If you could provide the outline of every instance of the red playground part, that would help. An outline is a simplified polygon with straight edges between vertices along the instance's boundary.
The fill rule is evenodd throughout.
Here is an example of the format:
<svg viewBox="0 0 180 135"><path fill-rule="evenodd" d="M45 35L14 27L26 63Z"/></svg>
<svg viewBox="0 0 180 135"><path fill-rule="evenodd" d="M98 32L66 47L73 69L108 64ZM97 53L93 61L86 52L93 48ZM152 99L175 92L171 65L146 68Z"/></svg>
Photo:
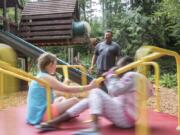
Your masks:
<svg viewBox="0 0 180 135"><path fill-rule="evenodd" d="M25 119L25 115L26 111L25 110L25 106L21 106L16 108L11 108L7 110L0 111L0 135L37 135L41 134L37 132L38 130L34 127L27 124L26 125ZM150 134L151 135L180 135L180 132L176 131L177 121L177 117L171 116L167 114L154 112L150 110L149 112ZM44 133L42 134L49 135L70 135L74 132L81 129L90 127L88 126L90 125L86 123L82 123L82 121L89 119L88 111L86 111L83 113L78 117L62 124L61 127L64 129L60 130L51 132ZM102 135L135 135L134 128L126 129L121 129L114 126L108 121L105 119L101 119Z"/></svg>

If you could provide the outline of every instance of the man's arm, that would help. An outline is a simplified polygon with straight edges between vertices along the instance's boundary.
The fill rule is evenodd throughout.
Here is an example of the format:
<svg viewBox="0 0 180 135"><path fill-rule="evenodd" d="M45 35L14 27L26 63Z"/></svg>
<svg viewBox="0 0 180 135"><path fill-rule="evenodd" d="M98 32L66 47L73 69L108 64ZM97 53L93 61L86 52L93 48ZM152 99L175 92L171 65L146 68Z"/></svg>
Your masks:
<svg viewBox="0 0 180 135"><path fill-rule="evenodd" d="M89 71L91 74L94 69L94 66L96 62L97 58L99 54L99 49L100 43L96 45L93 56L91 61L91 65L89 69Z"/></svg>
<svg viewBox="0 0 180 135"><path fill-rule="evenodd" d="M97 58L98 57L94 54L92 58L90 69L89 70L91 74L94 69L94 66L96 62Z"/></svg>

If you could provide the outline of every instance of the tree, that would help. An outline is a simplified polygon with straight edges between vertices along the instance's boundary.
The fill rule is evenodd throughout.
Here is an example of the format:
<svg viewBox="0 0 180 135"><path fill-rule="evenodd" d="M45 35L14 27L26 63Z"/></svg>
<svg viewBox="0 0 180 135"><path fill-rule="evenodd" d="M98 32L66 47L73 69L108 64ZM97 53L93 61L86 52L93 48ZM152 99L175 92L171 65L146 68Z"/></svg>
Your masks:
<svg viewBox="0 0 180 135"><path fill-rule="evenodd" d="M103 17L103 24L102 24L104 29L111 28L112 26L112 16L119 14L119 12L121 12L123 8L122 5L121 0L100 0L100 2L102 6L102 10L103 14L102 13Z"/></svg>
<svg viewBox="0 0 180 135"><path fill-rule="evenodd" d="M155 19L156 17L156 23L159 24L163 23L163 26L161 26L164 30L166 40L164 44L164 47L168 49L174 50L180 52L180 19L180 1L176 0L161 0L163 1L159 4L157 12L155 12L154 17Z"/></svg>
<svg viewBox="0 0 180 135"><path fill-rule="evenodd" d="M155 8L155 6L153 6L161 1L162 0L130 0L130 7L133 9L137 9L135 8L141 7L142 9L142 13L146 14L147 15L151 15L153 12Z"/></svg>

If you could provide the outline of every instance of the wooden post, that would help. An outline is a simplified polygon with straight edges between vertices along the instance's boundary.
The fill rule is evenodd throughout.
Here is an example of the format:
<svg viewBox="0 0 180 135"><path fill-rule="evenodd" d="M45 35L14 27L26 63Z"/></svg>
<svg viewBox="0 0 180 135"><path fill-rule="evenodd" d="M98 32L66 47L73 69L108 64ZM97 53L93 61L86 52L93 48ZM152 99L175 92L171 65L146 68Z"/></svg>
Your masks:
<svg viewBox="0 0 180 135"><path fill-rule="evenodd" d="M25 59L25 71L28 72L30 67L28 67L28 58L27 57L23 58Z"/></svg>
<svg viewBox="0 0 180 135"><path fill-rule="evenodd" d="M70 58L71 60L70 54L71 50L70 52L70 48L68 48L68 63L72 62L71 61Z"/></svg>
<svg viewBox="0 0 180 135"><path fill-rule="evenodd" d="M69 64L73 64L74 54L74 49L70 47L69 49L68 47L68 62Z"/></svg>
<svg viewBox="0 0 180 135"><path fill-rule="evenodd" d="M16 25L18 26L18 4L16 2L15 8L15 12L14 10L15 14L14 16ZM17 28L16 29L17 31Z"/></svg>
<svg viewBox="0 0 180 135"><path fill-rule="evenodd" d="M71 64L74 64L74 50L75 49L71 48Z"/></svg>
<svg viewBox="0 0 180 135"><path fill-rule="evenodd" d="M8 1L4 0L3 0L4 4L3 2L3 18L6 19L7 19L7 13L6 10L7 12L7 7L6 2ZM7 30L7 24L6 20L3 20L3 24L4 30Z"/></svg>

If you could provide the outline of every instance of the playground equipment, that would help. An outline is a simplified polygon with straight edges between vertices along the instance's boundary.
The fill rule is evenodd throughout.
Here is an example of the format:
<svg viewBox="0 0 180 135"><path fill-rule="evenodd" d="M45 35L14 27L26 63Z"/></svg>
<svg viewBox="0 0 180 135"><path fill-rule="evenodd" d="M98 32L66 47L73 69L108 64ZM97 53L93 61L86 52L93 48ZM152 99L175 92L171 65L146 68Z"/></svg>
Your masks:
<svg viewBox="0 0 180 135"><path fill-rule="evenodd" d="M81 71L81 83L79 84L84 85L88 84L87 83L87 72L86 68L81 65L57 65L57 71L60 67L63 71L64 78L65 82L64 83L68 82L69 80L70 82L69 72L67 71L71 68L78 69ZM60 93L65 96L67 98L73 96L79 97L82 98L87 96L88 92L83 92L74 94L62 92Z"/></svg>
<svg viewBox="0 0 180 135"><path fill-rule="evenodd" d="M157 47L150 46L146 46L139 49L149 49L153 52L152 53L146 56L145 56L139 60L136 61L115 71L115 73L120 74L129 70L135 68L139 67L143 65L149 65L149 64L154 66L156 70L156 80L158 77L158 65L153 62L147 63L145 62L151 61L160 57L167 54L176 58L177 65L177 69L178 73L177 72L178 84L178 89L179 87L179 72L178 68L179 68L180 56L176 53L168 50L159 48ZM145 104L145 102L141 103L139 101L141 108L137 108L139 109L138 112L141 112L141 117L142 115L141 121L143 121L143 125L141 124L137 124L136 133L138 135L148 135L150 134L149 129L147 122L147 110ZM138 78L138 84L141 84L137 86L140 88L138 90L142 91L141 92L142 94L137 98L140 99L144 100L146 99L146 95L144 89L145 85L141 85L146 83L141 83L144 81L143 78ZM2 72L16 76L11 72L16 71L16 72L20 70L18 70L14 68L11 69L8 65L6 65L5 66L1 67L0 65L0 72ZM27 77L26 74L21 74L21 72L19 72L18 75L19 78L23 79ZM50 102L50 98L48 101L48 108L49 114L48 119L51 119L50 113L51 111L49 107ZM105 78L101 77L96 80L97 84L104 80L104 79ZM177 131L179 128L179 111L178 114L178 122ZM45 88L48 89L48 84L43 84L47 87ZM35 78L31 78L29 79L25 79L28 81ZM179 110L179 105L178 107L178 112ZM48 96L50 97L50 93ZM7 71L8 69L9 71L9 72ZM67 68L66 71L67 73ZM179 99L179 94L178 97ZM6 66L6 68L4 67ZM40 83L42 83L41 81Z"/></svg>
<svg viewBox="0 0 180 135"><path fill-rule="evenodd" d="M17 52L17 56L21 55L25 60L27 66L27 57L31 57L36 59L41 53L44 53L44 51L37 47L25 41L28 41L34 43L38 46L51 46L55 45L57 46L64 45L62 46L77 45L83 45L89 43L89 34L90 30L89 26L86 22L80 21L80 14L78 6L78 0L60 0L51 1L53 0L27 2L25 6L25 0L1 0L0 4L0 8L2 8L3 16L0 16L0 42L5 43L13 48ZM69 71L69 75L72 80L78 83L80 83L79 81L82 74L77 70L71 68ZM11 23L10 18L9 20L8 15L7 8L15 7L14 17L15 22ZM58 60L58 64L65 65L69 64L59 59ZM18 17L18 8L22 10L21 18ZM91 76L87 75L88 77L88 81L92 80ZM19 24L18 18L21 19Z"/></svg>
<svg viewBox="0 0 180 135"><path fill-rule="evenodd" d="M155 55L157 56L152 57L154 58L152 59L156 59L162 56L165 56L166 55L174 57L176 61L177 69L177 83L178 87L177 85L178 93L178 125L176 129L179 130L180 130L180 55L177 53L176 52L165 49L160 48L152 46L145 46L141 48L140 48L137 53L141 53L145 51L147 52L150 51L148 52L153 52L152 54L156 52L160 53ZM150 58L147 58L148 61Z"/></svg>
<svg viewBox="0 0 180 135"><path fill-rule="evenodd" d="M150 52L152 53L148 55L141 58L141 59L134 62L128 65L116 70L115 72L116 74L120 74L129 70L137 67L143 63L144 62L151 61L161 57L165 55L171 56L175 57L176 61L177 69L177 73L178 95L178 124L176 129L179 130L180 130L180 57L178 53L164 49L152 46L144 46L138 50L137 53L145 54L142 52ZM97 79L97 84L98 84L104 80L104 79L105 78L101 77Z"/></svg>
<svg viewBox="0 0 180 135"><path fill-rule="evenodd" d="M156 110L154 111L160 112L160 102L159 87L159 81L160 77L158 76L160 76L159 65L155 62L145 62L141 64L143 65L141 66L152 66L154 69L155 74L154 76L155 84L155 88L156 104ZM81 73L82 71L81 82L82 80L81 85L86 85L87 83L86 68L81 65L57 65L57 69L60 68L62 68L64 77L64 80L70 80L68 72L69 67L70 68L76 68L80 69ZM82 97L86 97L88 93L89 92L85 92L83 93L73 94L74 95L73 96ZM63 95L67 97L68 97L72 96L72 94L68 93L67 93ZM88 121L89 123L89 120Z"/></svg>
<svg viewBox="0 0 180 135"><path fill-rule="evenodd" d="M73 25L73 35L76 36L81 36L85 34L85 33L90 34L91 28L89 24L90 23L88 23L84 21L76 22L74 20Z"/></svg>
<svg viewBox="0 0 180 135"><path fill-rule="evenodd" d="M51 13L56 10L46 10L53 7L44 6L40 6L41 8L34 9L34 7L39 7L35 5L40 4L50 5L51 1L49 0L47 1L40 1L35 4L29 3L30 11L27 7L24 11L21 24L22 28L20 33L23 38L31 42L41 45L45 45L55 44L53 45L62 44L81 43L82 37L81 40L76 40L72 39L73 33L81 36L84 31L84 26L80 23L76 23L72 24L72 18L76 18L76 20L79 20L79 17L77 5L78 5L76 0L68 0L73 7L67 12L72 12L63 14L61 12ZM44 51L38 48L16 36L10 33L0 31L0 41L5 43L9 45L26 56L36 58L42 53L44 53ZM46 87L47 91L47 97L48 105L47 103L48 115L48 119L51 120L51 114L50 105L51 101L49 84L30 75L25 72L19 70L10 66L10 65L0 62L1 84L1 93L4 86L3 85L4 83L2 82L4 74L6 74L28 81L35 80L42 84ZM147 61L151 61L164 55L176 56L175 57L178 65L180 64L179 61L179 55L175 53L170 51L152 47L143 47L141 53L145 50L148 52L149 50L149 54L144 54L143 58L139 60L125 68L125 67L116 71L116 73L123 73L123 72L133 68L139 67L143 65L151 64L149 63L144 63ZM71 67L69 71L67 66L62 67L65 74L65 79L69 78L74 81L80 83L81 78L85 74ZM139 112L142 112L143 116L142 120L144 121L144 127L138 126L136 132L136 134L142 135L141 134L145 135L149 134L147 122L147 117L146 119L147 114L145 104L142 104L142 108L140 108ZM179 65L177 70L178 74L178 96L180 101L180 80L179 69L180 71ZM158 72L156 64L151 63L156 69L156 82L158 85ZM7 19L5 14L5 16L2 20L4 24L4 29L9 30L6 26ZM180 110L178 113L178 125L177 129L180 129ZM58 4L63 1L53 1L56 2L55 7L59 8ZM66 63L58 59L58 63L66 65ZM144 91L144 85L137 90ZM158 92L159 84L156 88L157 94L157 101L158 99ZM143 92L141 99L145 99L145 92ZM139 78L138 83L144 81L143 78ZM88 41L87 37L83 39L83 43ZM103 80L103 78L98 78L97 83ZM89 75L87 81L93 80ZM80 29L80 32L76 30L77 25ZM157 102L157 109L159 109L159 102ZM12 0L9 0L8 3L11 4ZM17 3L19 3L18 0L13 0ZM16 23L17 21L17 13L16 15ZM3 11L6 11L5 6ZM4 3L7 0L3 0ZM38 14L40 10L41 14ZM71 28L74 28L73 32ZM55 30L52 32L48 32L50 31ZM60 9L56 11L61 11ZM64 31L65 26L66 30ZM85 84L85 81L82 82ZM51 12L49 15L49 11ZM49 22L49 18L51 19ZM179 100L178 103L180 104ZM47 7L47 9L44 8ZM6 14L6 12L3 13ZM73 25L73 27L70 26ZM63 34L66 33L66 35Z"/></svg>
<svg viewBox="0 0 180 135"><path fill-rule="evenodd" d="M37 47L32 44L27 42L11 33L2 31L0 31L0 42L6 43L7 44L17 51L22 53L24 55L28 57L33 57L31 58L37 59L39 55L45 52L45 51ZM77 83L81 83L81 72L79 70L72 68L71 68L67 71L69 71L69 78L75 82ZM69 65L69 64L65 62L60 59L58 59L58 64L63 65ZM88 82L92 80L92 77L91 76L87 74L87 80Z"/></svg>
<svg viewBox="0 0 180 135"><path fill-rule="evenodd" d="M153 66L155 74L154 72L155 87L156 104L156 110L154 111L160 112L160 98L159 89L160 85L159 81L160 77L160 72L159 65L155 62L145 62L144 61L143 66L150 66L148 65Z"/></svg>
<svg viewBox="0 0 180 135"><path fill-rule="evenodd" d="M40 79L38 79L30 74L29 74L24 71L18 69L10 65L9 64L2 61L0 61L0 74L2 73L7 74L14 77L30 82L29 81L35 80L39 82L41 84L43 84L43 87L44 85L47 91L47 100L48 120L52 119L51 118L51 110L50 106L51 102L51 96L50 87L48 83ZM86 69L83 66L79 65L67 65L69 66L63 65L58 65L57 68L62 68L64 72L66 80L67 79L69 79L69 77L67 69L70 68L80 68L83 74L82 75L82 85L88 84L87 83ZM3 83L4 81L0 79L1 88L4 88L4 84ZM86 93L80 93L83 94L88 94ZM5 89L0 89L3 90L5 91Z"/></svg>
<svg viewBox="0 0 180 135"><path fill-rule="evenodd" d="M0 96L2 96L4 94L9 94L18 90L19 90L19 83L18 79L17 79L13 77L8 75L4 75L3 73L0 73L0 78L1 82L0 86L1 86L0 92ZM17 65L17 58L16 53L10 46L0 43L0 60L2 60L11 66L16 67Z"/></svg>
<svg viewBox="0 0 180 135"><path fill-rule="evenodd" d="M31 76L33 75L28 74L25 72L10 66L7 64L4 65L4 64L5 63L0 61L0 72L4 72L2 73L6 74L16 77L20 79L22 79L26 81L36 80L37 81L44 86L45 86L45 87L47 91L47 106L48 116L48 120L52 119L51 118L51 110L50 106L51 100L50 87L48 83L40 79L36 79L38 78ZM141 81L141 83L144 82L144 79L139 81ZM140 87L138 88L143 88L143 89L146 87ZM67 72L67 68L63 68L66 69L66 74ZM143 112L144 116L146 116L145 113L144 114ZM145 133L144 131L144 135L146 135ZM70 65L69 67L71 67ZM77 67L79 67L78 65Z"/></svg>
<svg viewBox="0 0 180 135"><path fill-rule="evenodd" d="M46 82L33 76L34 75L29 74L24 71L18 69L9 65L10 64L5 63L2 61L0 61L0 73L2 73L18 78L28 82L34 80L38 82L44 86L46 88L47 92L47 108L48 118L50 121L51 117L51 111L50 106L51 102L51 98L50 94L51 96L50 88L49 84ZM1 84L3 84L2 82Z"/></svg>
<svg viewBox="0 0 180 135"><path fill-rule="evenodd" d="M65 46L69 45L86 44L89 42L89 26L86 22L80 21L80 16L78 0L41 0L30 2L32 1L20 0L0 0L0 9L2 9L2 17L0 14L0 28L6 31L8 31L22 38L27 41L35 44L38 46L44 46L61 45ZM7 13L8 8L14 8L14 21L8 17L8 11Z"/></svg>
<svg viewBox="0 0 180 135"><path fill-rule="evenodd" d="M86 68L81 65L57 65L57 69L60 68L64 69L63 70L64 79L67 80L69 80L69 76L68 72L69 74L68 69L71 68L76 68L80 69L81 73L82 73L81 80L81 85L86 85L87 83L87 78L86 74L87 76L87 72Z"/></svg>
<svg viewBox="0 0 180 135"><path fill-rule="evenodd" d="M62 45L65 46L81 44L87 44L89 41L89 25L87 25L87 22L80 21L80 16L78 0L45 0L47 1L42 0L41 1L29 2L27 2L22 12L22 13L19 32L19 36L25 40L32 43L36 44L38 46L54 46L52 45L58 46Z"/></svg>

